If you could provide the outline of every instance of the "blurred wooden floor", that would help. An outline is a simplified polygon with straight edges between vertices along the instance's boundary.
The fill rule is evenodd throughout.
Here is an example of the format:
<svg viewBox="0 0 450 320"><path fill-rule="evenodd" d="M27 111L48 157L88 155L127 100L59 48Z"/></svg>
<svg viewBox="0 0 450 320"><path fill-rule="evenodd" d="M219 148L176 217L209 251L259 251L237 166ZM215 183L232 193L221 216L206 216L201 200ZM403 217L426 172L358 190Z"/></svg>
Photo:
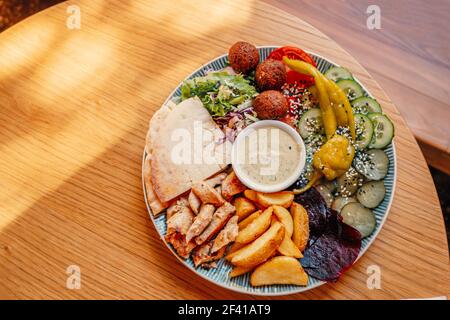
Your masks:
<svg viewBox="0 0 450 320"><path fill-rule="evenodd" d="M419 142L429 164L445 172L450 175L450 23L450 0L432 0L428 1L416 0L359 0L355 1L345 0L263 0L273 5L299 17L313 25L338 43L362 64L382 87L398 108ZM367 7L372 4L378 5L381 10L381 30L370 30L366 27Z"/></svg>

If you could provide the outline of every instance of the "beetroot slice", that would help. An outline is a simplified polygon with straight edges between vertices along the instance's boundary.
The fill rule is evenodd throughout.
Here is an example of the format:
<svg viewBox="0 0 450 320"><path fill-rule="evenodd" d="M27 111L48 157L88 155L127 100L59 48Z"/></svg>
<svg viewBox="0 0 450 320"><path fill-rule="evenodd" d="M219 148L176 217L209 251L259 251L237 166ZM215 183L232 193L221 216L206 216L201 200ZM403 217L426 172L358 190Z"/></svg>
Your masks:
<svg viewBox="0 0 450 320"><path fill-rule="evenodd" d="M328 222L328 215L326 203L322 196L320 194L315 188L311 188L305 192L296 196L295 200L303 206L306 210L308 214L309 220L310 235L313 237L321 235L325 230L327 226Z"/></svg>
<svg viewBox="0 0 450 320"><path fill-rule="evenodd" d="M326 207L325 202L317 190L313 188L300 195L295 199L304 206L308 213L310 221L310 238L301 261L302 266L309 276L316 278L320 280L334 282L352 265L358 256L361 246L361 235L357 230L341 221L342 220L336 211Z"/></svg>

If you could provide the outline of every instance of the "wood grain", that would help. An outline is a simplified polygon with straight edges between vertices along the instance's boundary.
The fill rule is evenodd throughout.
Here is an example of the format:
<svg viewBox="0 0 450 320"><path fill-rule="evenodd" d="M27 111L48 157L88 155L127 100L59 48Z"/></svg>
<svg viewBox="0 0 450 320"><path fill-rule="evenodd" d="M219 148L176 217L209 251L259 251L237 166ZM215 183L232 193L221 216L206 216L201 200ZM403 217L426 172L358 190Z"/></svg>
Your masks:
<svg viewBox="0 0 450 320"><path fill-rule="evenodd" d="M334 42L309 24L272 6L260 2L162 1L77 1L60 4L23 21L0 35L0 265L0 298L58 299L97 298L247 299L252 297L223 289L202 279L180 264L161 241L146 212L141 185L141 159L148 121L177 83L206 61L224 53L233 42L241 38L257 45L294 43L349 67L379 100L395 123L398 160L398 176L394 202L387 222L369 251L336 284L328 284L308 292L286 297L298 299L343 299L429 297L449 294L448 252L442 218L434 187L426 164L417 144L396 108L377 84L357 62ZM68 4L78 4L83 12L81 30L70 30L65 27ZM382 290L368 290L366 268L374 264L380 266L382 273ZM66 267L77 264L81 269L81 290L66 289Z"/></svg>
<svg viewBox="0 0 450 320"><path fill-rule="evenodd" d="M310 23L325 33L342 46L363 65L386 92L395 104L416 138L421 142L422 150L428 163L450 175L450 161L442 161L450 156L450 85L450 26L448 22L450 18L449 4L447 0L434 0L429 2L405 0L390 1L386 0L371 1L367 0L350 1L324 0L311 1L299 0L266 0L267 2L284 10ZM381 12L381 30L370 30L366 27L367 7L372 4L379 5Z"/></svg>

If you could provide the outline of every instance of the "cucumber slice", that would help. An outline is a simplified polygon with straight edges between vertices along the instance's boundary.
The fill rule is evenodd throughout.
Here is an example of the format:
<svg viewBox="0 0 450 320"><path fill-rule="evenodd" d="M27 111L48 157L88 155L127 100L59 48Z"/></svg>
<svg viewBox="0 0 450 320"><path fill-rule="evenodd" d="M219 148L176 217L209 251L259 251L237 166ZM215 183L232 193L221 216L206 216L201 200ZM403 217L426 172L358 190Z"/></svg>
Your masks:
<svg viewBox="0 0 450 320"><path fill-rule="evenodd" d="M365 183L362 187L358 189L357 194L357 198L360 203L364 206L368 208L374 208L378 206L383 200L385 196L386 192L385 186L383 181L370 181L372 182Z"/></svg>
<svg viewBox="0 0 450 320"><path fill-rule="evenodd" d="M332 67L326 71L324 75L325 75L325 77L335 82L345 79L353 79L353 77L351 73L346 69L341 67Z"/></svg>
<svg viewBox="0 0 450 320"><path fill-rule="evenodd" d="M343 207L349 203L357 202L357 200L353 197L336 197L333 202L331 208L337 212L340 213Z"/></svg>
<svg viewBox="0 0 450 320"><path fill-rule="evenodd" d="M371 143L374 131L373 124L371 120L366 116L361 114L356 114L354 115L356 131L356 136L355 147L360 150L365 148Z"/></svg>
<svg viewBox="0 0 450 320"><path fill-rule="evenodd" d="M363 96L364 92L362 88L356 81L352 80L341 80L335 83L345 92L349 101L352 101Z"/></svg>
<svg viewBox="0 0 450 320"><path fill-rule="evenodd" d="M376 224L375 216L371 210L366 208L362 204L355 202L357 203L349 203L343 207L340 213L341 217L343 218L343 222L353 227L358 230L361 234L362 238L369 236L373 232L375 228Z"/></svg>
<svg viewBox="0 0 450 320"><path fill-rule="evenodd" d="M329 181L325 179L322 180L324 180L321 184L325 186L331 193L333 195L335 194L337 187L337 185L336 180Z"/></svg>
<svg viewBox="0 0 450 320"><path fill-rule="evenodd" d="M370 148L380 149L386 147L392 140L394 136L394 128L393 124L389 118L385 115L380 113L370 113L366 116L373 122L374 132L373 137L369 147Z"/></svg>
<svg viewBox="0 0 450 320"><path fill-rule="evenodd" d="M298 130L303 139L305 139L312 134L324 134L324 129L321 110L318 108L314 108L305 112L301 117L299 123Z"/></svg>
<svg viewBox="0 0 450 320"><path fill-rule="evenodd" d="M354 113L358 113L366 115L369 113L381 113L382 109L380 105L376 100L369 97L360 97L351 102L351 104L353 108Z"/></svg>
<svg viewBox="0 0 450 320"><path fill-rule="evenodd" d="M325 201L327 205L327 207L331 207L332 203L333 203L334 197L329 189L324 185L319 185L315 186L315 188L321 195L322 197Z"/></svg>
<svg viewBox="0 0 450 320"><path fill-rule="evenodd" d="M389 164L389 160L387 156L383 150L377 149L369 149L371 150L357 152L355 157L353 161L353 165L358 172L363 175L370 180L379 180L383 179L386 175L388 171Z"/></svg>
<svg viewBox="0 0 450 320"><path fill-rule="evenodd" d="M345 197L349 197L356 193L358 189L362 184L362 178L360 174L352 167L350 167L348 171L339 177L338 177L336 181L337 187L337 191L341 196Z"/></svg>

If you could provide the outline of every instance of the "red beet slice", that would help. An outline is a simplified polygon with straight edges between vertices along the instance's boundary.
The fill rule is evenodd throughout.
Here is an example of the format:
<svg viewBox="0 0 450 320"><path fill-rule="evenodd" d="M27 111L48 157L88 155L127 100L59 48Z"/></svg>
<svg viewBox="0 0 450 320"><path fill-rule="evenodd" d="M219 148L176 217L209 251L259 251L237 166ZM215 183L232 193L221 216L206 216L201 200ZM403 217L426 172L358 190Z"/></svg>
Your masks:
<svg viewBox="0 0 450 320"><path fill-rule="evenodd" d="M325 202L317 190L312 188L301 195L297 196L296 200L304 206L308 213L310 221L310 238L307 247L304 252L304 256L301 260L301 264L308 275L320 280L334 282L352 265L358 256L361 246L361 235L357 230L341 221L342 220L336 211L326 207Z"/></svg>
<svg viewBox="0 0 450 320"><path fill-rule="evenodd" d="M310 189L303 193L296 196L295 200L303 206L307 210L309 218L309 223L310 233L313 237L321 235L325 230L327 226L328 222L328 213L326 203L325 201L318 191L314 188L310 188Z"/></svg>

